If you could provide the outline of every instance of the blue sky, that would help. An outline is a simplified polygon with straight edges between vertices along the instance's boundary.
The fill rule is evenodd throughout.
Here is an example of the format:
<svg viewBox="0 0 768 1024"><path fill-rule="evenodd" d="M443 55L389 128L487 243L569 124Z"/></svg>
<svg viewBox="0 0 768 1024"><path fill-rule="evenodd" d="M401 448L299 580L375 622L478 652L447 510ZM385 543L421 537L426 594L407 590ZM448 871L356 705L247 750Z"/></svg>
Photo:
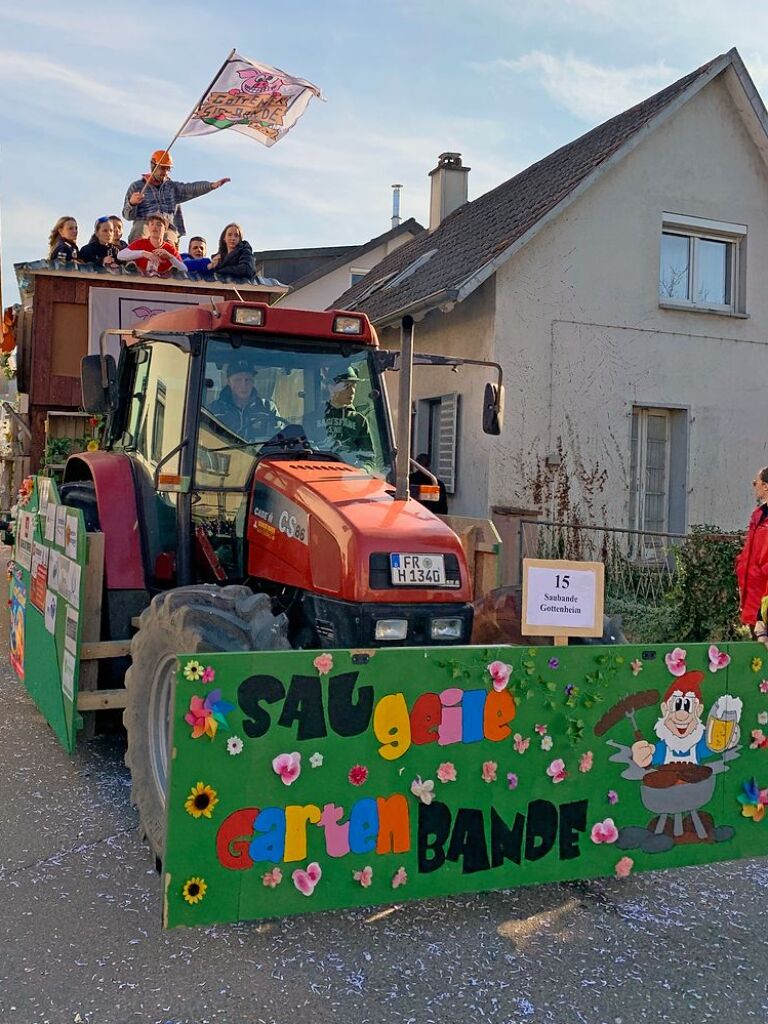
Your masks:
<svg viewBox="0 0 768 1024"><path fill-rule="evenodd" d="M243 0L214 3L132 0L132 4L0 0L0 199L4 305L17 298L12 263L43 256L48 232L59 214L75 215L84 244L96 216L120 211L127 185L147 169L149 152L166 144L230 49L312 81L323 89L327 103L314 101L286 139L269 149L235 133L180 140L174 148L175 176L182 182L230 176L233 183L185 206L188 230L215 239L226 221L238 220L255 249L360 243L389 228L392 182L403 183L402 215L427 220L428 174L442 150L460 151L470 168L470 198L474 198L583 132L736 44L763 96L768 94L768 7L762 0L409 0L299 0L272 8Z"/></svg>

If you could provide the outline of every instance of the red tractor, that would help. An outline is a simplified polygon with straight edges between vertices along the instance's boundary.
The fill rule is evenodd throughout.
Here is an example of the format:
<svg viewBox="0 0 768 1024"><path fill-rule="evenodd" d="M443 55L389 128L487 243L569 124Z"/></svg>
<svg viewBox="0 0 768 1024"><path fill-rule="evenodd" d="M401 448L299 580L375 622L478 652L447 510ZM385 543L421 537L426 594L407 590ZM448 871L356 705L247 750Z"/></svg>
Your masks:
<svg viewBox="0 0 768 1024"><path fill-rule="evenodd" d="M163 857L165 831L165 790L169 757L169 712L177 652L268 651L289 648L361 648L468 644L472 625L471 583L460 541L448 526L408 493L410 422L403 416L396 449L382 373L400 367L400 408L411 408L412 320L404 319L402 353L382 351L367 317L338 311L306 312L243 302L213 303L156 316L139 330L104 332L100 354L83 358L83 404L88 412L106 415L104 450L70 457L61 490L62 501L83 510L88 528L105 534L105 572L102 639L132 639L125 716L133 795L144 831L157 858ZM496 384L487 384L483 420L486 433L500 432L503 398L500 375ZM106 335L123 335L119 364L106 351ZM470 361L429 355L415 360L452 365Z"/></svg>

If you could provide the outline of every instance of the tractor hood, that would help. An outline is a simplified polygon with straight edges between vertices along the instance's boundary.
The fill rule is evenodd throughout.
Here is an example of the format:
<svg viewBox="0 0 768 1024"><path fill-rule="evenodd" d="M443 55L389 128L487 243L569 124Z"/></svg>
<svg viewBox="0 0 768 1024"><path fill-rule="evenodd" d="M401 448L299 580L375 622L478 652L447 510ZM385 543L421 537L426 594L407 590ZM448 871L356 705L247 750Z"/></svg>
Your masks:
<svg viewBox="0 0 768 1024"><path fill-rule="evenodd" d="M471 588L466 560L457 535L442 521L416 500L396 501L392 485L344 463L303 460L264 460L258 466L250 499L248 522L248 574L349 601L398 603L471 601ZM443 566L440 585L417 582L401 585L392 582L391 554L422 555Z"/></svg>

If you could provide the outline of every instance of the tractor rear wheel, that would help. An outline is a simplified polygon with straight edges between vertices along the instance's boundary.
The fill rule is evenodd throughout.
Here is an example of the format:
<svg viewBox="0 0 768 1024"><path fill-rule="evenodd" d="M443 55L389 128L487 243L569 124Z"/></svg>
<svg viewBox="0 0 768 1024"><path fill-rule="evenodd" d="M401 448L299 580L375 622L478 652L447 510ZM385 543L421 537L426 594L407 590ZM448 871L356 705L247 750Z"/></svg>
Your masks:
<svg viewBox="0 0 768 1024"><path fill-rule="evenodd" d="M196 585L179 588L157 595L141 615L139 628L131 643L131 665L126 674L127 706L123 717L128 743L126 763L131 769L131 798L139 813L140 828L158 861L162 861L165 845L166 819L166 792L170 752L170 719L177 654L242 651L268 651L289 649L287 638L287 621L284 615L274 615L267 595L254 593L245 586Z"/></svg>

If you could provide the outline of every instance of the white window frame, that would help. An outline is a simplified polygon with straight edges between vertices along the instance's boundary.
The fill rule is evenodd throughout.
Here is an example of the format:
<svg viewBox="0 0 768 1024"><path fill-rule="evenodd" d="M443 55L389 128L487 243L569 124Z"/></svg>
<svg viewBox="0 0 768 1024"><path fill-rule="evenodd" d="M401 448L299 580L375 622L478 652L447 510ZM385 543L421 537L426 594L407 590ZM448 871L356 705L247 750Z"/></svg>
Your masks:
<svg viewBox="0 0 768 1024"><path fill-rule="evenodd" d="M647 465L648 419L650 415L663 417L666 422L665 439L664 496L662 528L652 532L669 533L671 465L671 409L657 407L633 406L632 415L638 414L638 443L636 474L636 488L634 492L634 508L632 503L633 485L634 481L630 480L630 528L643 532L647 529L645 521L645 502L647 491L646 476Z"/></svg>
<svg viewBox="0 0 768 1024"><path fill-rule="evenodd" d="M369 269L357 268L351 267L349 271L350 276L349 279L349 287L351 287L358 283L364 277L369 273ZM353 279L353 275L358 275L358 282Z"/></svg>
<svg viewBox="0 0 768 1024"><path fill-rule="evenodd" d="M731 315L743 315L745 311L744 281L745 277L743 265L747 225L691 217L686 215L663 212L659 242L659 272L657 276L659 292L659 307ZM695 296L698 246L699 241L713 241L727 243L730 247L730 302L723 304L697 302L694 298L684 299L665 297L661 292L661 243L664 233L687 238L689 242L689 295Z"/></svg>

